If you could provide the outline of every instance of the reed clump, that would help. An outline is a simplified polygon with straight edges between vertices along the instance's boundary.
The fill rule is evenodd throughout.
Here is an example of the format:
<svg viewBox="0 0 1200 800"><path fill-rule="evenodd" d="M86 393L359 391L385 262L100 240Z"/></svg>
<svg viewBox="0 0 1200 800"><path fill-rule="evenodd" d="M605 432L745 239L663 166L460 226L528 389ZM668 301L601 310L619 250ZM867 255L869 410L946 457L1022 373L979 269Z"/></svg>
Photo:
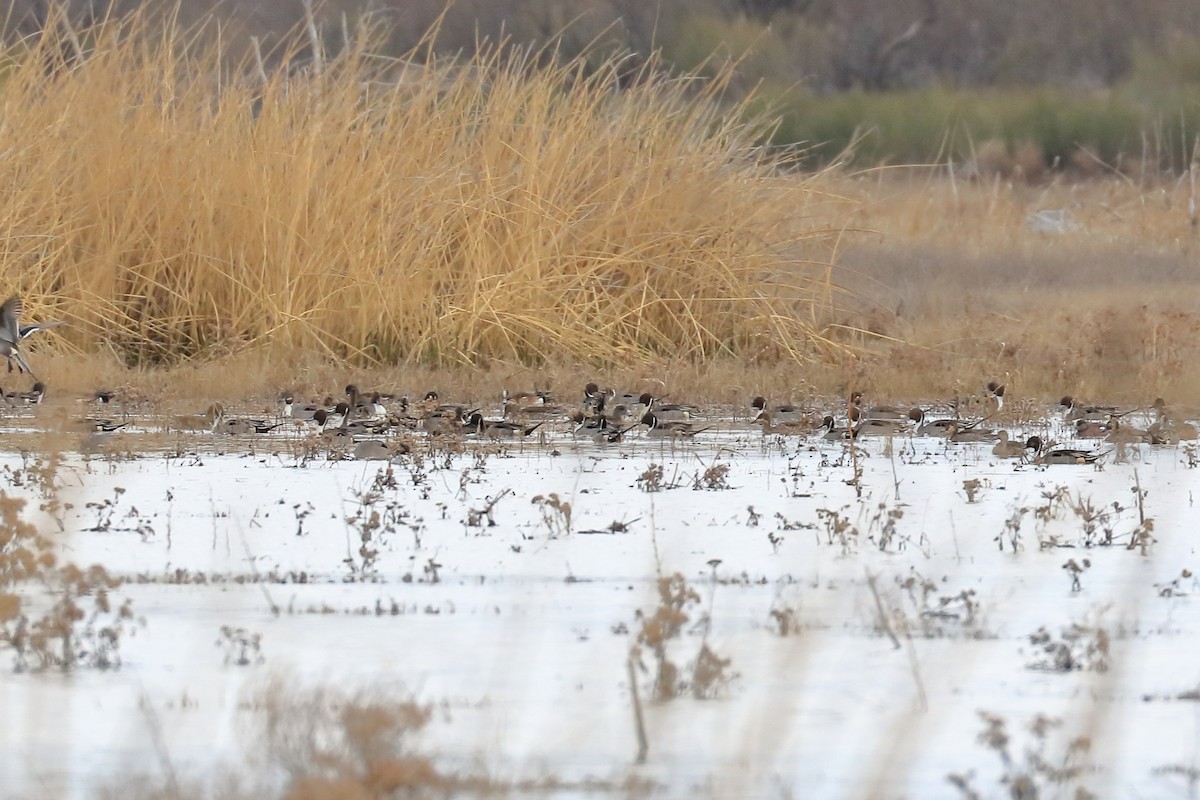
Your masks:
<svg viewBox="0 0 1200 800"><path fill-rule="evenodd" d="M230 58L203 32L162 25L142 14L79 31L51 23L37 39L4 44L0 88L6 149L0 156L0 250L13 290L27 295L30 315L63 318L62 345L84 353L110 349L127 365L167 364L265 346L275 353L316 353L361 364L475 364L483 361L632 363L666 355L701 360L714 357L805 358L839 347L824 325L837 294L826 267L830 236L811 221L823 177L796 178L756 147L765 126L718 104L723 81L671 78L647 69L630 79L619 56L597 65L499 45L466 61L448 61L423 51L401 60L373 57L377 30L351 34L337 53L311 58L302 31L288 47L229 66Z"/></svg>

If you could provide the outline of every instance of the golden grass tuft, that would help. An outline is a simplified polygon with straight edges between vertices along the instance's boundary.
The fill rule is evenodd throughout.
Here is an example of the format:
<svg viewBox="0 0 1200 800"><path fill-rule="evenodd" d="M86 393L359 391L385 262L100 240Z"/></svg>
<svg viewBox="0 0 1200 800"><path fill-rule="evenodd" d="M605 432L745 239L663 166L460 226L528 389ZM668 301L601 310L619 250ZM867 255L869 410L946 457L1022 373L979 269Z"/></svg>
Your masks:
<svg viewBox="0 0 1200 800"><path fill-rule="evenodd" d="M367 29L322 63L299 59L301 39L265 59L279 66L261 72L255 58L234 67L204 33L153 24L145 14L69 34L66 25L49 25L39 39L6 44L0 58L7 149L0 160L0 248L12 289L29 297L29 316L68 320L59 338L79 353L111 351L125 364L160 364L263 347L276 354L313 353L361 364L474 364L490 359L531 364L564 361L617 365L656 358L803 358L834 348L821 327L836 293L826 268L828 235L811 221L822 178L789 176L755 144L764 128L717 102L724 84L643 72L630 81L619 58L589 65L501 46L465 62L378 59Z"/></svg>

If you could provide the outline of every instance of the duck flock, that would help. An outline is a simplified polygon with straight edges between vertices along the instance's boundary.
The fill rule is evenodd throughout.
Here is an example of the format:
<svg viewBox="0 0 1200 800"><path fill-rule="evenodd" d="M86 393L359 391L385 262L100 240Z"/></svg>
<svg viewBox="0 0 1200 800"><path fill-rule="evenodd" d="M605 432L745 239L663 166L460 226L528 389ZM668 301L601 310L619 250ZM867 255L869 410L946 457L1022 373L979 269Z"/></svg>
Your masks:
<svg viewBox="0 0 1200 800"><path fill-rule="evenodd" d="M497 403L448 402L433 390L415 399L393 392L361 390L356 384L346 385L338 400L329 394L315 403L283 393L273 414L232 413L221 403L213 403L201 413L164 415L149 413L121 392L98 391L90 398L105 414L68 414L61 403L53 412L41 412L47 391L40 381L27 393L2 395L10 407L27 409L31 418L50 421L46 426L85 434L85 449L98 449L115 434L134 431L169 432L235 437L298 437L327 447L331 457L386 461L409 453L424 440L546 441L563 439L609 445L640 439L686 443L724 435L761 431L764 437L797 437L806 442L851 444L881 437L935 437L950 445L984 444L995 457L1042 464L1095 464L1120 445L1170 446L1197 439L1197 428L1159 399L1145 409L1083 404L1064 396L1056 413L1044 408L1032 415L1027 403L1019 413L1004 406L1004 387L993 382L974 396L932 408L870 405L858 391L846 398L808 404L772 404L759 395L742 409L673 402L646 392L627 392L588 383L574 399L562 399L547 391L503 392ZM1144 428L1129 421L1144 420Z"/></svg>
<svg viewBox="0 0 1200 800"><path fill-rule="evenodd" d="M58 409L50 427L85 433L84 449L95 449L112 434L132 426L239 436L269 435L277 431L297 433L330 443L339 455L368 460L389 460L411 451L416 435L508 439L558 432L611 445L637 435L653 439L688 440L706 432L737 426L739 415L706 410L695 404L669 402L648 392L622 391L588 382L576 402L560 402L549 391L502 392L498 415L486 415L483 408L469 403L444 402L435 390L414 401L407 395L378 391L362 392L356 384L347 384L342 401L327 395L322 402L299 403L291 393L280 396L278 414L267 417L228 414L222 403L213 403L201 414L174 415L158 420L141 418L114 392L100 389L91 398L96 404L125 406L121 416L71 416ZM760 395L749 402L750 422L768 436L800 436L820 441L849 443L869 437L941 437L948 443L989 443L993 456L1047 464L1094 464L1113 448L1062 447L1038 434L1013 433L1005 422L1016 422L1016 415L1005 413L1005 385L992 381L975 396L949 404L949 413L938 417L924 408L866 404L862 392L852 392L847 400L803 405L773 405ZM1068 395L1060 401L1064 421L1059 430L1063 439L1098 440L1114 445L1170 446L1197 439L1197 427L1159 398L1146 410L1085 404ZM36 380L28 392L0 392L0 402L11 409L41 407L47 388L34 374L19 344L33 333L62 325L61 320L22 325L23 299L15 295L0 305L0 354L8 358L8 371L27 373ZM1144 428L1125 421L1141 415L1148 421Z"/></svg>

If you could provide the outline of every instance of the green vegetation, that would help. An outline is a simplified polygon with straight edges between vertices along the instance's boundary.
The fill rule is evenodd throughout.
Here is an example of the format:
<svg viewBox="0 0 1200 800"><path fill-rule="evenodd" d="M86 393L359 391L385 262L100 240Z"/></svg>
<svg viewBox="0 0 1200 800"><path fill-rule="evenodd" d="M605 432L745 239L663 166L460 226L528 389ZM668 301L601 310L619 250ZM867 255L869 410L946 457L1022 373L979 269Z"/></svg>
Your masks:
<svg viewBox="0 0 1200 800"><path fill-rule="evenodd" d="M802 144L819 163L829 162L849 150L854 163L867 165L978 161L983 143L1003 143L1002 154L989 147L991 157L1001 156L1000 161L981 164L981 168L1006 171L1006 164L1019 161L1022 148L1033 148L1040 166L1086 169L1097 160L1114 167L1131 164L1150 169L1185 169L1191 160L1193 140L1200 134L1200 85L1190 99L1160 106L1146 106L1122 91L1075 96L1058 89L1024 89L956 90L940 88L879 93L856 90L827 96L801 91L761 92L755 110L775 109L783 119L772 140L778 145Z"/></svg>

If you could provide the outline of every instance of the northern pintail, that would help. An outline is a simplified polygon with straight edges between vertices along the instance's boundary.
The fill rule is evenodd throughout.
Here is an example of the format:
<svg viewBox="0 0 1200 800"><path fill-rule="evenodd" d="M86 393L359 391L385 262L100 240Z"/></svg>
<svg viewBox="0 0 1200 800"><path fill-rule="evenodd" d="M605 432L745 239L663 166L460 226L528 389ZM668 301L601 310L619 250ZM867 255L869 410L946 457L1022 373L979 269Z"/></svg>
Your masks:
<svg viewBox="0 0 1200 800"><path fill-rule="evenodd" d="M507 417L521 418L540 417L548 418L563 414L566 409L561 405L550 402L544 402L528 404L515 399L511 398L502 403L502 416Z"/></svg>
<svg viewBox="0 0 1200 800"><path fill-rule="evenodd" d="M1106 441L1121 444L1153 443L1153 437L1149 431L1122 424L1117 417L1110 416L1108 424L1108 432L1104 437Z"/></svg>
<svg viewBox="0 0 1200 800"><path fill-rule="evenodd" d="M588 382L584 388L583 407L594 407L598 404L603 402L607 395L607 391L600 388L598 384L594 382Z"/></svg>
<svg viewBox="0 0 1200 800"><path fill-rule="evenodd" d="M292 419L303 421L312 421L317 411L331 412L336 405L332 397L326 397L323 404L310 404L296 405L293 395L286 395L280 398L281 408L281 416Z"/></svg>
<svg viewBox="0 0 1200 800"><path fill-rule="evenodd" d="M589 416L585 416L579 411L570 419L576 424L572 434L578 436L584 434L589 436L599 444L620 442L633 426L623 428L611 424L606 416L601 414Z"/></svg>
<svg viewBox="0 0 1200 800"><path fill-rule="evenodd" d="M1194 425L1184 422L1156 421L1146 428L1151 443L1160 445L1177 444L1181 441L1187 441L1196 440L1200 435Z"/></svg>
<svg viewBox="0 0 1200 800"><path fill-rule="evenodd" d="M1081 419L1097 421L1104 421L1111 415L1121 416L1123 412L1114 406L1089 405L1081 404L1072 395L1066 395L1061 399L1059 404L1064 407L1066 419L1073 422Z"/></svg>
<svg viewBox="0 0 1200 800"><path fill-rule="evenodd" d="M333 413L320 409L314 415L313 421L319 425L318 437L327 441L345 444L352 440L353 434L349 427L351 414L347 403L338 403Z"/></svg>
<svg viewBox="0 0 1200 800"><path fill-rule="evenodd" d="M265 434L283 425L284 421L270 421L261 419L243 418L222 418L216 424L214 428L216 432L232 435L242 435Z"/></svg>
<svg viewBox="0 0 1200 800"><path fill-rule="evenodd" d="M422 400L412 404L418 415L423 419L434 417L454 418L460 421L480 409L461 404L440 402L440 397L438 391L428 391Z"/></svg>
<svg viewBox="0 0 1200 800"><path fill-rule="evenodd" d="M769 406L765 397L757 396L751 401L751 408L756 411L755 421L764 413L769 414L771 421L776 425L792 422L799 422L811 416L807 410L799 406L788 404Z"/></svg>
<svg viewBox="0 0 1200 800"><path fill-rule="evenodd" d="M573 425L573 434L577 435L581 432L590 433L600 430L608 426L608 419L603 413L590 414L586 414L581 411L577 411L568 418Z"/></svg>
<svg viewBox="0 0 1200 800"><path fill-rule="evenodd" d="M1042 454L1035 459L1035 463L1056 465L1083 464L1093 464L1110 451L1088 451L1064 448L1051 450Z"/></svg>
<svg viewBox="0 0 1200 800"><path fill-rule="evenodd" d="M389 461L397 456L406 454L410 452L410 447L403 442L386 442L376 439L368 439L356 443L351 455L358 460L384 460Z"/></svg>
<svg viewBox="0 0 1200 800"><path fill-rule="evenodd" d="M934 436L947 437L959 430L962 424L960 420L943 418L937 419L929 419L927 414L922 408L913 408L907 417L917 424L916 433L922 436Z"/></svg>
<svg viewBox="0 0 1200 800"><path fill-rule="evenodd" d="M959 443L988 443L993 442L1000 438L1000 432L994 430L970 426L964 426L952 432L948 437L950 442Z"/></svg>
<svg viewBox="0 0 1200 800"><path fill-rule="evenodd" d="M528 426L506 420L486 420L481 412L476 411L471 413L462 427L463 432L495 438L529 436L544 424L544 420Z"/></svg>
<svg viewBox="0 0 1200 800"><path fill-rule="evenodd" d="M1032 437L1023 442L1010 440L1010 433L1006 430L1001 430L997 433L999 438L992 450L993 455L1002 458L1019 458L1023 459L1029 455L1031 450L1035 452L1040 448L1040 439Z"/></svg>
<svg viewBox="0 0 1200 800"><path fill-rule="evenodd" d="M861 420L877 420L906 422L909 418L909 411L894 406L878 405L864 408L862 403L863 399L863 392L855 391L851 395L848 402L848 407L859 412Z"/></svg>
<svg viewBox="0 0 1200 800"><path fill-rule="evenodd" d="M779 420L770 410L762 410L751 424L761 426L764 435L805 435L813 432L814 428L818 427L811 419L785 417Z"/></svg>
<svg viewBox="0 0 1200 800"><path fill-rule="evenodd" d="M630 419L639 420L645 413L653 399L650 395L645 394L645 404L640 400L632 404L618 402L602 406L609 420L613 422L620 422Z"/></svg>
<svg viewBox="0 0 1200 800"><path fill-rule="evenodd" d="M461 433L466 416L459 408L450 410L434 412L420 418L417 424L418 428L432 435L451 433Z"/></svg>
<svg viewBox="0 0 1200 800"><path fill-rule="evenodd" d="M1104 438L1113 430L1112 423L1114 417L1110 414L1103 419L1084 417L1074 419L1074 434L1076 438L1086 439L1091 438L1095 439Z"/></svg>
<svg viewBox="0 0 1200 800"><path fill-rule="evenodd" d="M607 444L622 442L626 434L632 430L635 426L622 427L610 425L605 418L604 424L593 435L593 439L598 443Z"/></svg>
<svg viewBox="0 0 1200 800"><path fill-rule="evenodd" d="M1006 386L995 381L991 381L986 385L984 393L986 398L996 411L1002 410L1004 405L1004 398L1006 390Z"/></svg>
<svg viewBox="0 0 1200 800"><path fill-rule="evenodd" d="M1155 422L1150 425L1147 430L1153 444L1176 444L1181 441L1187 441L1196 440L1199 435L1196 426L1185 421L1182 416L1167 406L1162 397L1155 399L1153 406L1156 417Z"/></svg>
<svg viewBox="0 0 1200 800"><path fill-rule="evenodd" d="M35 405L39 404L43 401L46 390L45 384L38 380L29 391L23 392L19 392L3 393L6 403L12 407L17 407Z"/></svg>
<svg viewBox="0 0 1200 800"><path fill-rule="evenodd" d="M24 309L24 300L18 295L13 295L0 306L0 355L7 357L9 361L8 368L11 373L14 361L20 370L28 373L37 380L19 347L20 340L39 330L60 326L65 323L58 321L25 325L20 325L20 317Z"/></svg>
<svg viewBox="0 0 1200 800"><path fill-rule="evenodd" d="M538 391L510 393L506 388L502 392L502 406L509 406L510 404L515 408L521 408L543 406L550 404L552 400L550 393Z"/></svg>
<svg viewBox="0 0 1200 800"><path fill-rule="evenodd" d="M219 422L224 416L224 406L219 403L212 403L202 415L177 415L172 418L170 425L173 430L188 431L213 431Z"/></svg>
<svg viewBox="0 0 1200 800"><path fill-rule="evenodd" d="M345 388L349 407L353 409L353 415L355 419L361 419L378 420L387 417L387 409L382 403L382 395L378 392L373 392L364 400L356 384L348 384Z"/></svg>
<svg viewBox="0 0 1200 800"><path fill-rule="evenodd" d="M851 405L848 409L848 418L852 426L851 433L856 438L863 436L894 436L909 432L909 424L910 420L907 414L898 418L889 418L872 417L863 412L857 405Z"/></svg>
<svg viewBox="0 0 1200 800"><path fill-rule="evenodd" d="M631 414L639 413L643 415L648 410L655 400L654 396L648 392L637 393L633 392L620 392L609 388L607 396L607 404L610 408L616 406L625 406Z"/></svg>
<svg viewBox="0 0 1200 800"><path fill-rule="evenodd" d="M852 432L850 426L839 426L835 419L832 415L826 415L822 421L822 427L825 431L821 438L826 441L846 441L852 439Z"/></svg>
<svg viewBox="0 0 1200 800"><path fill-rule="evenodd" d="M110 433L125 427L130 423L126 421L120 421L110 418L86 417L74 417L68 414L66 409L61 407L54 410L51 415L50 426L55 429L89 434L98 433Z"/></svg>
<svg viewBox="0 0 1200 800"><path fill-rule="evenodd" d="M641 424L646 425L648 429L647 436L658 438L690 438L702 432L709 430L711 426L706 426L702 428L697 428L690 422L683 420L660 420L654 412L646 412L641 419Z"/></svg>
<svg viewBox="0 0 1200 800"><path fill-rule="evenodd" d="M596 382L590 382L585 385L582 406L585 409L603 410L606 406L610 408L617 405L622 405L627 408L631 406L642 406L652 398L648 393L619 392L615 389L609 388L601 388Z"/></svg>
<svg viewBox="0 0 1200 800"><path fill-rule="evenodd" d="M92 433L110 433L125 427L130 423L122 422L109 418L85 418L75 421L74 426L75 430Z"/></svg>
<svg viewBox="0 0 1200 800"><path fill-rule="evenodd" d="M858 421L852 429L853 436L857 438L865 436L893 436L902 435L909 432L909 428L906 423L898 420L868 418Z"/></svg>
<svg viewBox="0 0 1200 800"><path fill-rule="evenodd" d="M349 403L343 402L334 405L334 410L330 411L325 411L324 421L318 419L319 415L315 413L312 418L314 422L318 422L327 432L329 428L345 428L354 415Z"/></svg>
<svg viewBox="0 0 1200 800"><path fill-rule="evenodd" d="M701 411L696 405L673 403L660 403L656 398L650 398L645 405L645 410L652 413L662 422L688 421L701 417Z"/></svg>

